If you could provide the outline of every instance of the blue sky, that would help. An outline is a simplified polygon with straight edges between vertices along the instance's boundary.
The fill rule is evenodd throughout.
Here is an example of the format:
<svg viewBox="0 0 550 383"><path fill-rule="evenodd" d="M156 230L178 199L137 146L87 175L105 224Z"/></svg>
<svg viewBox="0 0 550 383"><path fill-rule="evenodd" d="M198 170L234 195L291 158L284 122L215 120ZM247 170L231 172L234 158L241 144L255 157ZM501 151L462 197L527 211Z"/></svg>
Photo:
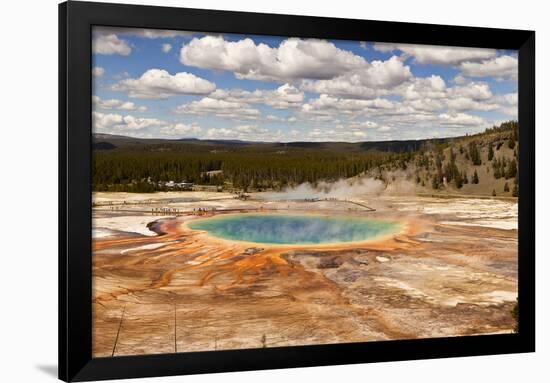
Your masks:
<svg viewBox="0 0 550 383"><path fill-rule="evenodd" d="M363 141L444 137L475 133L500 122L517 118L517 52L486 49L390 44L350 41L301 39L295 38L228 34L218 35L203 33L98 27L93 30L93 128L96 133L120 134L137 137L225 139L239 139L253 141Z"/></svg>

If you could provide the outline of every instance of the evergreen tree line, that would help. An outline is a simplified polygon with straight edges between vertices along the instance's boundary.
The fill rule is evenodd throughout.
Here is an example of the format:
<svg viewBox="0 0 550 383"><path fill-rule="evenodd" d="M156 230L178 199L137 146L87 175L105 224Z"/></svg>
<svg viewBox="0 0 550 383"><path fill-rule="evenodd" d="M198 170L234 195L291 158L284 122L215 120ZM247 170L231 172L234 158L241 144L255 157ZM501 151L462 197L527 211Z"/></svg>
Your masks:
<svg viewBox="0 0 550 383"><path fill-rule="evenodd" d="M356 176L383 164L392 164L396 167L406 169L408 161L413 157L411 153L362 152L348 153L314 150L299 150L282 153L253 151L233 151L207 152L200 149L196 152L151 151L135 150L115 150L95 153L93 164L93 183L95 191L133 191L146 192L166 189L162 184L169 181L222 186L227 183L234 187L246 190L250 188L259 189L277 189L306 182L314 184L322 180L329 181ZM222 170L221 174L208 175L207 171Z"/></svg>

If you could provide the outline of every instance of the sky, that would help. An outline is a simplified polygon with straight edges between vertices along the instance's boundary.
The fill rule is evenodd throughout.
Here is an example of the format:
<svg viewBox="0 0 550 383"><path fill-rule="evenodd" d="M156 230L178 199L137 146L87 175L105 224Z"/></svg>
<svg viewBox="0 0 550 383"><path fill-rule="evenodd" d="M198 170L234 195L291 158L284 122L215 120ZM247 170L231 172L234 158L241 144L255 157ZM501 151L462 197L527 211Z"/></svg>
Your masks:
<svg viewBox="0 0 550 383"><path fill-rule="evenodd" d="M271 142L314 141L343 141L350 142L417 139L458 136L479 132L505 121L517 119L517 52L489 49L297 38L104 27L95 27L92 34L92 72L93 80L92 103L93 132L148 138L177 138L230 139Z"/></svg>

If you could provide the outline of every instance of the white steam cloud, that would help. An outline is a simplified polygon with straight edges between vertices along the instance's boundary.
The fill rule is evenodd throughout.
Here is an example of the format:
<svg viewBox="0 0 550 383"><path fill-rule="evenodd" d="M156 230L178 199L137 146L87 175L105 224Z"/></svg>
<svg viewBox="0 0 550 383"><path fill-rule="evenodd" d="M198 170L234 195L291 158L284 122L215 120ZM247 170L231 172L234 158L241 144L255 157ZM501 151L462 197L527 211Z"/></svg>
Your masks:
<svg viewBox="0 0 550 383"><path fill-rule="evenodd" d="M306 182L294 187L289 187L280 192L268 193L262 193L261 197L267 199L288 200L311 199L322 199L333 198L341 200L350 199L366 196L414 194L415 190L414 183L406 179L404 174L397 173L385 176L391 180L387 183L381 180L369 177L364 177L352 179L343 179L333 182L319 182L316 186Z"/></svg>

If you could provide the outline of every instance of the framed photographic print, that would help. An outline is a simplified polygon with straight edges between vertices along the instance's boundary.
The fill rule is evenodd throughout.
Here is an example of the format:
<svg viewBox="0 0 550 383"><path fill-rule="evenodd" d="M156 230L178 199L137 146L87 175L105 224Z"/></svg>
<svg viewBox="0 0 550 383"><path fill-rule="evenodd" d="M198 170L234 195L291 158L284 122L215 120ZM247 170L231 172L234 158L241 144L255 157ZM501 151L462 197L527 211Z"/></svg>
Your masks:
<svg viewBox="0 0 550 383"><path fill-rule="evenodd" d="M527 31L95 3L70 1L59 5L59 378L74 381L524 352L534 352L534 32Z"/></svg>

